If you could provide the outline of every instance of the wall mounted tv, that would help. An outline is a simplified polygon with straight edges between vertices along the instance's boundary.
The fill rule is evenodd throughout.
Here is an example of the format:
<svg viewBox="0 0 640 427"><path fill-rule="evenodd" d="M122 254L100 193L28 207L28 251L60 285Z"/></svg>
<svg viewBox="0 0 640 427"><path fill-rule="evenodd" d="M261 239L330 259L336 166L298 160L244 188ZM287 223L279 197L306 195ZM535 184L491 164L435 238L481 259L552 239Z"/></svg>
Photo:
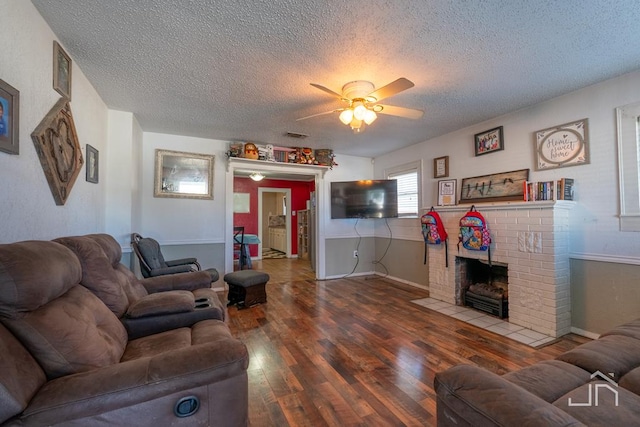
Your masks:
<svg viewBox="0 0 640 427"><path fill-rule="evenodd" d="M359 180L361 181L338 182L331 182L331 219L352 218L385 218L398 217L397 190L397 180Z"/></svg>

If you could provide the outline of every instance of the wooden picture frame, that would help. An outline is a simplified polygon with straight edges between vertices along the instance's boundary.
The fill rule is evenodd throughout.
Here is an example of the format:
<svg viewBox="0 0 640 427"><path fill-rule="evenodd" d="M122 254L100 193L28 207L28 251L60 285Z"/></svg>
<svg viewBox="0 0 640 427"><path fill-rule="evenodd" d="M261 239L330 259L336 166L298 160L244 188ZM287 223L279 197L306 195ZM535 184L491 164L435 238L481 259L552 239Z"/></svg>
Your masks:
<svg viewBox="0 0 640 427"><path fill-rule="evenodd" d="M92 183L99 183L99 151L90 145L88 143L86 146L86 181Z"/></svg>
<svg viewBox="0 0 640 427"><path fill-rule="evenodd" d="M64 97L71 101L72 68L72 61L70 57L59 44L57 41L54 41L53 50L53 88Z"/></svg>
<svg viewBox="0 0 640 427"><path fill-rule="evenodd" d="M449 176L449 156L444 156L442 157L434 158L434 178L444 178Z"/></svg>
<svg viewBox="0 0 640 427"><path fill-rule="evenodd" d="M154 197L204 199L213 200L214 166L215 156L211 155L156 149Z"/></svg>
<svg viewBox="0 0 640 427"><path fill-rule="evenodd" d="M438 181L438 197L437 206L449 206L456 205L456 201L457 189L456 191L457 180L454 179L450 180L442 180Z"/></svg>
<svg viewBox="0 0 640 427"><path fill-rule="evenodd" d="M504 148L503 125L480 133L474 135L474 142L475 156L479 156L497 151L503 150Z"/></svg>
<svg viewBox="0 0 640 427"><path fill-rule="evenodd" d="M9 154L19 155L19 91L0 79L0 106L2 110L0 113L0 150Z"/></svg>
<svg viewBox="0 0 640 427"><path fill-rule="evenodd" d="M536 170L544 170L586 164L590 162L589 156L588 131L588 118L582 119L534 132L535 137L534 146L536 162Z"/></svg>
<svg viewBox="0 0 640 427"><path fill-rule="evenodd" d="M525 183L529 177L529 169L518 170L461 179L460 203L474 203L500 201L524 201L524 191Z"/></svg>

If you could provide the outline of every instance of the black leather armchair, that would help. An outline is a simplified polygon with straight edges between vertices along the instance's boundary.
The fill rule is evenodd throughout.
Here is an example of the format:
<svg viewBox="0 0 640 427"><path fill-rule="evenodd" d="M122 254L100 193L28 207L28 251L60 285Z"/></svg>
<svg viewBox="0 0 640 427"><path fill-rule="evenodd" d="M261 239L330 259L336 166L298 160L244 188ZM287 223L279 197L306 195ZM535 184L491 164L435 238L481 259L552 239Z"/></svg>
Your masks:
<svg viewBox="0 0 640 427"><path fill-rule="evenodd" d="M147 237L143 238L139 233L132 233L131 238L131 243L134 251L138 259L143 277L148 278L163 275L181 273L195 271L200 271L201 267L196 258L187 258L172 260L165 260L162 254L159 243L155 239ZM218 280L219 274L214 268L205 270L212 276L212 282Z"/></svg>

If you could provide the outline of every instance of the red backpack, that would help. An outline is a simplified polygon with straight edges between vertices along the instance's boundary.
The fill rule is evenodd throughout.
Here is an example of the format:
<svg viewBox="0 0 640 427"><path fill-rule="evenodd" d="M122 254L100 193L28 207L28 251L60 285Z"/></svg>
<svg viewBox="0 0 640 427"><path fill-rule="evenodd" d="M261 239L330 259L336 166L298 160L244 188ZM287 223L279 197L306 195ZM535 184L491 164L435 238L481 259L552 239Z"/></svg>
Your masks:
<svg viewBox="0 0 640 427"><path fill-rule="evenodd" d="M448 267L448 251L447 240L448 236L444 226L440 217L432 206L431 209L421 217L422 231L425 243L425 247L424 264L426 264L427 256L428 244L433 244L437 245L444 242L445 246L445 257L446 267Z"/></svg>
<svg viewBox="0 0 640 427"><path fill-rule="evenodd" d="M488 261L491 266L491 254L490 250L491 238L487 223L482 214L478 212L474 205L472 205L470 210L461 218L459 223L460 229L459 236L458 251L461 243L464 248L469 250L486 251L488 252Z"/></svg>

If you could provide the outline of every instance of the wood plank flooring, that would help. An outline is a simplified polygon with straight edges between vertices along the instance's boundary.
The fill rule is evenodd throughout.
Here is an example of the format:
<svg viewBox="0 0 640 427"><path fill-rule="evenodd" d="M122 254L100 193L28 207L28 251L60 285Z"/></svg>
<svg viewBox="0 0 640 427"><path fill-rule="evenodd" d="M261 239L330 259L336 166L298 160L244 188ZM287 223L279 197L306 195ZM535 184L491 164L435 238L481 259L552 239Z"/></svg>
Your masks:
<svg viewBox="0 0 640 427"><path fill-rule="evenodd" d="M436 425L436 404L433 383L435 373L460 363L475 364L501 374L553 357L589 340L575 335L568 335L541 349L536 349L409 302L429 295L427 291L377 276L366 276L316 282L307 260L275 259L254 262L253 268L270 273L271 279L267 285L268 303L242 310L229 306L229 325L233 334L246 344L250 352L249 379L249 414L251 426L415 426Z"/></svg>

